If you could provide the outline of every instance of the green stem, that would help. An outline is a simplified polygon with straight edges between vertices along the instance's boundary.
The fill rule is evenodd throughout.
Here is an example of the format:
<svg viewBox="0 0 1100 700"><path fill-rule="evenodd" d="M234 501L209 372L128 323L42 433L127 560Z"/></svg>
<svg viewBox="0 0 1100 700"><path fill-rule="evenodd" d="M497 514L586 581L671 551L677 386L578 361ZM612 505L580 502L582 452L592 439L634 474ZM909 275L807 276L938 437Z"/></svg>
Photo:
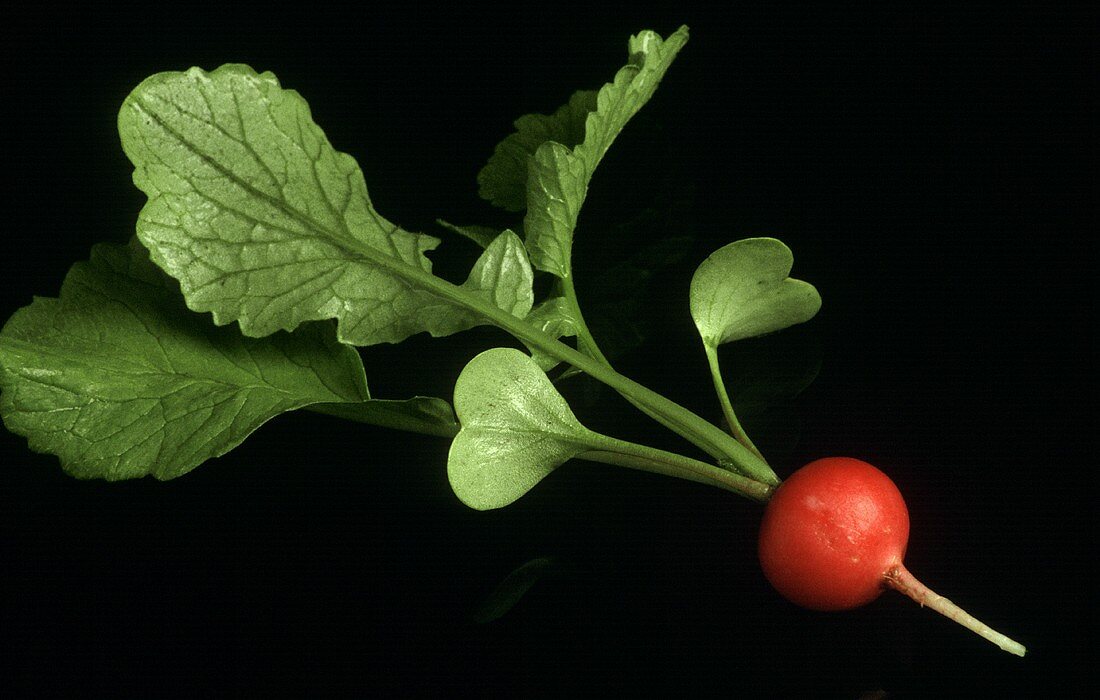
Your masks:
<svg viewBox="0 0 1100 700"><path fill-rule="evenodd" d="M733 436L743 445L763 461L767 462L762 454L747 435L740 423L733 408L722 377L716 347L704 341L704 346L713 383L721 406L728 425Z"/></svg>
<svg viewBox="0 0 1100 700"><path fill-rule="evenodd" d="M588 326L580 306L571 274L560 278L562 295L569 306L571 312L577 322L577 328L578 348L585 352L608 367L613 369L612 365L599 347ZM664 417L630 396L623 394L624 398L636 408L654 420L675 431L676 428L668 424ZM730 461L726 455L714 455L725 468Z"/></svg>
<svg viewBox="0 0 1100 700"><path fill-rule="evenodd" d="M773 486L688 457L594 433L597 449L578 454L578 458L626 467L698 482L724 489L762 503L767 502L774 490Z"/></svg>
<svg viewBox="0 0 1100 700"><path fill-rule="evenodd" d="M431 417L420 418L400 410L386 410L391 405L402 405L404 401L370 400L359 403L323 403L307 405L303 410L334 416L348 420L394 429L440 437L453 438L460 428L456 422L438 420Z"/></svg>
<svg viewBox="0 0 1100 700"><path fill-rule="evenodd" d="M738 470L758 481L767 484L778 485L778 478L766 463L722 430L676 403L620 374L602 363L511 317L507 325L501 324L503 328L525 342L578 368L617 391L652 417L695 444L715 458L736 465Z"/></svg>
<svg viewBox="0 0 1100 700"><path fill-rule="evenodd" d="M563 297L569 305L571 312L578 322L577 333L579 347L588 350L591 356L611 368L610 362L599 347L591 333L582 313L571 274L560 278ZM642 406L638 406L641 410L645 410Z"/></svg>
<svg viewBox="0 0 1100 700"><path fill-rule="evenodd" d="M779 479L767 464L722 430L676 403L620 374L601 362L580 352L532 325L463 288L396 257L388 256L364 244L356 248L358 254L371 263L459 307L473 311L528 345L577 368L609 386L625 397L646 408L646 412L720 461L733 464L741 471L766 483L778 485Z"/></svg>
<svg viewBox="0 0 1100 700"><path fill-rule="evenodd" d="M764 483L778 485L779 479L766 463L722 430L680 405L620 374L602 362L578 351L532 325L452 283L395 258L366 249L362 252L374 263L461 307L474 311L523 342L575 367L607 385L645 410L649 414L717 459L735 465L742 472Z"/></svg>

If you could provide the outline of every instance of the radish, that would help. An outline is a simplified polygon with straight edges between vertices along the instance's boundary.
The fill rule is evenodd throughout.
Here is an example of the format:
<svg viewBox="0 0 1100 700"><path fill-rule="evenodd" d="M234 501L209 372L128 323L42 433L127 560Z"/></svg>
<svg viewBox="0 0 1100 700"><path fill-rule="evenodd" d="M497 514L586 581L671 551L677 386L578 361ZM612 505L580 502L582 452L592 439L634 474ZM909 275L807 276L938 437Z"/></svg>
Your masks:
<svg viewBox="0 0 1100 700"><path fill-rule="evenodd" d="M882 472L866 462L846 457L817 459L797 471L778 488L768 502L759 533L759 559L766 578L781 595L800 606L817 610L846 610L868 604L888 588L904 593L922 605L928 606L977 633L1010 653L1023 656L1025 647L974 618L952 602L928 589L907 570L903 563L909 532L909 516L904 500L894 483Z"/></svg>

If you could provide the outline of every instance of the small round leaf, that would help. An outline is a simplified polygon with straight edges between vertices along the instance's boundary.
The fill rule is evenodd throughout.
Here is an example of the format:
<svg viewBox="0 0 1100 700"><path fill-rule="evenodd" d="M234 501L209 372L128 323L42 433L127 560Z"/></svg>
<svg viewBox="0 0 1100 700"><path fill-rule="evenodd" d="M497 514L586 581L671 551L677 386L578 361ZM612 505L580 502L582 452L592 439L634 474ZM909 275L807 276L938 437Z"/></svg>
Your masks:
<svg viewBox="0 0 1100 700"><path fill-rule="evenodd" d="M690 286L690 305L693 318L705 344L712 347L729 342L770 333L811 319L821 307L821 299L816 289L809 283L788 277L794 260L790 249L779 240L771 238L751 238L730 243L711 254L696 270Z"/></svg>

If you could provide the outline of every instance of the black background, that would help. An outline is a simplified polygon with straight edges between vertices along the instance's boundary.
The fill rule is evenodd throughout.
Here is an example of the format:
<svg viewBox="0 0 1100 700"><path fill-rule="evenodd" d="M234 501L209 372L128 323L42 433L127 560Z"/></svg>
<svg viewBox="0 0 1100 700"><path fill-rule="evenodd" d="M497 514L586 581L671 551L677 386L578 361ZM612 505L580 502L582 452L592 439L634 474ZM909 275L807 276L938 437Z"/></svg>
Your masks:
<svg viewBox="0 0 1100 700"><path fill-rule="evenodd" d="M174 482L79 483L11 433L0 432L0 692L12 696L110 692L114 696L262 695L707 696L1051 696L1072 694L1087 677L1092 642L1092 399L1091 203L1094 112L1085 68L1096 39L1094 18L1073 11L971 6L967 9L760 7L701 12L678 2L662 9L591 7L503 8L490 18L426 7L324 9L314 2L292 10L204 8L54 11L41 5L3 23L3 251L0 255L0 315L56 291L67 268L98 240L126 241L143 201L116 137L116 109L131 88L152 72L244 61L302 92L334 145L358 158L377 208L406 228L440 234L431 221L511 223L476 197L475 173L520 113L554 110L574 89L598 87L624 62L626 36L646 27L667 34L685 22L693 36L655 97L615 144L592 184L575 249L579 295L596 288L601 260L621 258L647 238L689 234L695 242L682 261L656 274L646 300L652 320L649 341L619 361L620 370L708 417L718 417L685 301L691 271L708 252L736 238L773 234L792 246L796 275L817 285L825 304L813 323L763 341L762 354L822 361L816 383L769 418L786 429L762 442L782 476L815 457L841 454L864 458L888 472L906 495L913 525L907 563L931 586L1030 647L1019 660L893 593L854 613L826 614L799 610L772 593L756 566L754 544L760 506L702 486L603 466L570 463L508 509L481 514L462 507L446 485L446 442L303 414L274 419L237 450ZM511 342L497 331L479 330L443 339L363 351L375 395L449 394L457 371L478 349ZM662 447L684 449L607 392L591 392L582 381L571 388L582 421L594 428ZM537 556L557 562L509 615L486 626L469 621L478 603L511 569ZM651 205L658 215L629 239L615 226ZM466 244L449 238L444 247L468 256Z"/></svg>

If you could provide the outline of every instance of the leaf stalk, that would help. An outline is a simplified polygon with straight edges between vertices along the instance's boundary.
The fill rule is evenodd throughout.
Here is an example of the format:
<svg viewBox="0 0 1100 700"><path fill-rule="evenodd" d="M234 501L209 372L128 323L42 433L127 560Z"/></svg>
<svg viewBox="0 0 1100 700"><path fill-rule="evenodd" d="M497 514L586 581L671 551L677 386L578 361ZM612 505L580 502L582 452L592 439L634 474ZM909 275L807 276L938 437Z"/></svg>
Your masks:
<svg viewBox="0 0 1100 700"><path fill-rule="evenodd" d="M773 486L685 456L600 435L600 448L579 454L577 458L640 470L693 481L721 488L762 503L767 502L774 490Z"/></svg>
<svg viewBox="0 0 1100 700"><path fill-rule="evenodd" d="M703 342L713 383L725 418L732 434L737 440L759 458L766 463L766 459L749 437L741 425L734 410L722 376L717 354L717 348L709 343Z"/></svg>
<svg viewBox="0 0 1100 700"><path fill-rule="evenodd" d="M575 349L519 318L474 295L459 286L403 261L378 252L363 244L357 247L358 251L372 263L413 281L422 288L457 305L474 311L526 344L575 367L612 388L667 427L699 447L716 459L734 464L743 473L765 484L778 485L780 480L765 462L724 431L684 407L617 372L606 364Z"/></svg>

